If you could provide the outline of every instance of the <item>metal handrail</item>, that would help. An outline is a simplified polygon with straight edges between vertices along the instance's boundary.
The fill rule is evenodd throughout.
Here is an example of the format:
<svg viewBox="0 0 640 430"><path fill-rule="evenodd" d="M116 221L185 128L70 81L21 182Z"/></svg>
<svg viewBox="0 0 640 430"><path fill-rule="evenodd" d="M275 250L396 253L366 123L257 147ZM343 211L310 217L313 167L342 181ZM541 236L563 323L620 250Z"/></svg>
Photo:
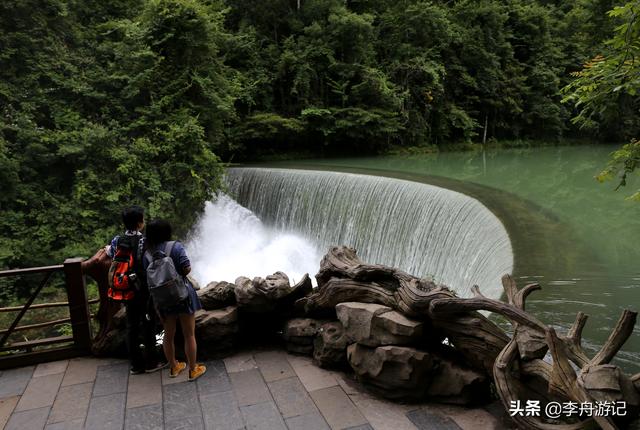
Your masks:
<svg viewBox="0 0 640 430"><path fill-rule="evenodd" d="M20 311L8 329L3 331L3 335L0 339L0 347L4 346L9 337L14 331L17 326L24 315L32 304L35 299L40 292L49 281L51 277L56 270L52 270L46 272L44 277L36 289L32 294L25 305Z"/></svg>
<svg viewBox="0 0 640 430"><path fill-rule="evenodd" d="M27 353L18 353L6 355L0 355L0 369L8 368L67 358L79 355L90 353L91 347L91 338L90 321L92 317L89 310L84 275L82 271L82 258L66 259L64 264L51 266L0 271L0 278L41 273L44 275L38 286L23 306L17 306L1 308L0 312L14 312L18 313L10 327L0 331L0 351L5 351L17 349L26 349ZM34 347L70 342L69 336L61 336L16 343L7 346L8 337L16 331L40 328L61 324L71 322L73 345L37 351L32 351ZM62 271L64 275L68 302L64 302L33 304L38 295L51 278L54 272ZM69 318L62 319L40 323L18 326L21 319L28 310L55 307L68 305L69 313ZM98 299L90 302L98 302Z"/></svg>
<svg viewBox="0 0 640 430"><path fill-rule="evenodd" d="M64 318L40 323L36 323L22 326L17 326L13 328L12 332L14 332L46 327L53 326L69 322L71 322L71 318L66 317L68 318ZM4 330L0 330L0 334L6 334L10 330L6 329Z"/></svg>
<svg viewBox="0 0 640 430"><path fill-rule="evenodd" d="M13 276L33 274L42 273L46 273L53 272L64 269L64 265L55 265L53 266L47 266L31 268L17 269L12 269L8 270L0 271L0 278Z"/></svg>
<svg viewBox="0 0 640 430"><path fill-rule="evenodd" d="M29 310L38 309L60 307L64 307L69 305L69 302L54 302L52 303L32 304L29 308ZM24 304L23 306L19 306L9 307L0 308L0 313L7 312L14 312L22 310L24 308ZM100 302L99 298L88 300L87 304L95 304Z"/></svg>

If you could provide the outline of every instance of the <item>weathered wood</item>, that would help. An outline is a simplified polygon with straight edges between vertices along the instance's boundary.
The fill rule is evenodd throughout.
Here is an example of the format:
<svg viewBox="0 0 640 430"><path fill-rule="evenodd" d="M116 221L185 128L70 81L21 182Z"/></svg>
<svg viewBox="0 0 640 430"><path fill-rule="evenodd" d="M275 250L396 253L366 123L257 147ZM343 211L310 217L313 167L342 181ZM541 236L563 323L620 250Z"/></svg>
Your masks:
<svg viewBox="0 0 640 430"><path fill-rule="evenodd" d="M318 287L315 293L303 299L304 307L310 315L333 312L337 303L348 302L377 303L391 307L414 319L432 321L435 328L439 329L458 349L472 366L490 372L496 356L508 341L508 336L494 324L477 312L456 312L456 318L448 318L444 319L430 313L430 303L440 300L457 300L454 293L446 287L408 274L398 269L380 265L365 264L358 258L354 248L343 247L332 247L322 260L319 272L316 276Z"/></svg>
<svg viewBox="0 0 640 430"><path fill-rule="evenodd" d="M73 258L65 260L64 265L64 269L71 322L72 330L74 341L74 345L77 350L89 353L91 350L92 339L91 338L91 319L88 305L85 278L82 269L82 258Z"/></svg>
<svg viewBox="0 0 640 430"><path fill-rule="evenodd" d="M108 274L111 263L111 259L107 254L105 249L101 248L89 259L82 262L82 272L86 275L94 279L97 284L98 288L100 303L96 316L99 326L98 331L93 340L92 346L92 350L96 355L101 355L102 351L102 346L108 343L107 340L108 333L116 328L114 322L114 316L120 309L120 305L108 299L107 295L108 285Z"/></svg>
<svg viewBox="0 0 640 430"><path fill-rule="evenodd" d="M612 333L598 353L593 358L591 361L591 365L598 365L608 363L610 362L633 332L637 317L637 313L625 309L619 319Z"/></svg>
<svg viewBox="0 0 640 430"><path fill-rule="evenodd" d="M426 320L447 338L452 346L475 368L482 368L494 378L498 394L507 409L513 401L531 398L534 394L550 400L594 403L604 398L627 401L635 415L640 397L639 376L628 377L618 367L608 364L632 333L636 320L636 312L624 311L612 333L599 352L591 360L581 346L581 335L588 317L580 312L566 336L558 336L553 329L525 311L526 296L541 288L539 284L531 284L519 289L511 276L502 277L507 302L484 297L477 286L472 287L473 298L460 298L447 288L382 265L368 265L361 262L352 248L334 246L323 259L317 276L318 290L304 299L305 310L313 313L323 309L331 309L340 302L351 301L382 304L400 311L412 318ZM613 417L593 417L574 423L548 422L538 417L515 416L514 420L523 428L543 430L558 429L581 429L596 425L606 429L618 429ZM514 334L511 339L499 328L476 311L492 311L508 318L513 324ZM537 387L529 386L527 381L540 381L548 385L549 393L540 392ZM548 348L554 362L550 364L541 360Z"/></svg>

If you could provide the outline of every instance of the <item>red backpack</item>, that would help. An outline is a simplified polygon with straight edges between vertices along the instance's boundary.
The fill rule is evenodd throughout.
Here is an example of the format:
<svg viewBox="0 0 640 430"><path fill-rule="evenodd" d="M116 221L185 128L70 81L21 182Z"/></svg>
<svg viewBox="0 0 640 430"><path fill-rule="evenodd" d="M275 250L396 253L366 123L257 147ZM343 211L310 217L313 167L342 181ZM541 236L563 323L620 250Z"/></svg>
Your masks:
<svg viewBox="0 0 640 430"><path fill-rule="evenodd" d="M109 272L109 287L107 294L110 299L117 301L128 301L134 299L137 288L138 280L136 272L136 264L140 261L138 249L141 235L127 235L119 237L117 241L116 250Z"/></svg>

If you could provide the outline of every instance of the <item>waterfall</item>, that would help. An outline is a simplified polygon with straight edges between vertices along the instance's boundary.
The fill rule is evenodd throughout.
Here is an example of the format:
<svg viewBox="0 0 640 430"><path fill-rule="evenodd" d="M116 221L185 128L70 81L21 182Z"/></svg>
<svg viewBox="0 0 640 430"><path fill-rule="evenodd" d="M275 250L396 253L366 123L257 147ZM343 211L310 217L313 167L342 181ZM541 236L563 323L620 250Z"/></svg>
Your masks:
<svg viewBox="0 0 640 430"><path fill-rule="evenodd" d="M204 212L196 226L191 232L186 246L193 270L192 274L203 286L212 281L222 281L233 282L238 276L263 277L276 271L282 271L288 275L291 282L296 283L306 272L312 275L317 272L322 255L320 249L303 236L286 231L278 231L266 225L253 213L242 206L225 194L221 194L215 201L206 203Z"/></svg>
<svg viewBox="0 0 640 430"><path fill-rule="evenodd" d="M513 270L513 253L508 234L499 219L477 200L454 191L425 184L389 178L344 173L262 168L229 168L227 180L230 194L235 200L254 214L276 235L293 235L298 241L307 240L314 244L305 246L319 250L321 256L331 245L347 245L355 248L363 261L394 266L415 275L429 277L454 289L462 296L470 296L470 286L477 284L486 295L497 298L501 293L501 276ZM244 273L240 264L237 275ZM317 271L319 260L314 264ZM269 272L284 268L276 267Z"/></svg>

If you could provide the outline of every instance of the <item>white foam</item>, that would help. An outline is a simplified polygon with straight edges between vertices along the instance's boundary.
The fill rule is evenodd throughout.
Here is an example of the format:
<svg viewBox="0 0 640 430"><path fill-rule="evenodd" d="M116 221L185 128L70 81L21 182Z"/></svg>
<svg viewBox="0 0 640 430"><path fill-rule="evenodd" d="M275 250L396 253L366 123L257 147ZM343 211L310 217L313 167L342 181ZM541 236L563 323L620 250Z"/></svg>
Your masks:
<svg viewBox="0 0 640 430"><path fill-rule="evenodd" d="M322 255L311 241L295 234L277 231L264 225L251 211L241 206L227 195L221 194L215 201L206 203L205 211L190 235L191 239L185 244L193 269L192 275L203 286L212 281L223 281L232 282L239 276L253 277L258 276L264 277L277 271L282 271L288 275L291 282L295 283L307 272L312 278L318 270Z"/></svg>

